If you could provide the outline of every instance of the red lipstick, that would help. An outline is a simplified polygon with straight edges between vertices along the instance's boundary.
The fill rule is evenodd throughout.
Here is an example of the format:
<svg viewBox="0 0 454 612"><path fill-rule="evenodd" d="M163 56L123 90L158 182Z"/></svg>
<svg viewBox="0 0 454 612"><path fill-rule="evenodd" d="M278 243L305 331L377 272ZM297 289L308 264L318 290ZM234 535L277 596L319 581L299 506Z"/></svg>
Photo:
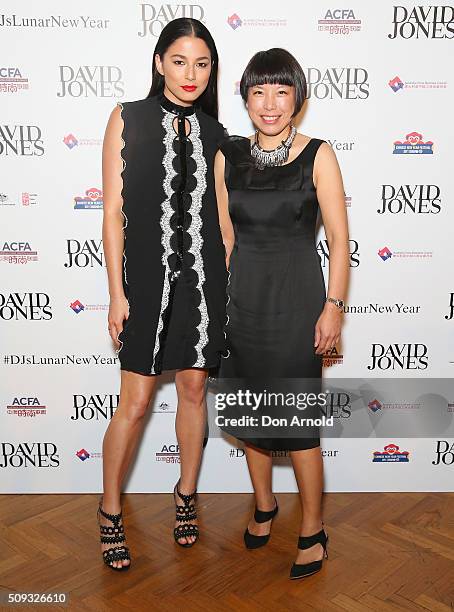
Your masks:
<svg viewBox="0 0 454 612"><path fill-rule="evenodd" d="M194 92L196 90L197 86L193 85L186 85L181 87L188 92Z"/></svg>

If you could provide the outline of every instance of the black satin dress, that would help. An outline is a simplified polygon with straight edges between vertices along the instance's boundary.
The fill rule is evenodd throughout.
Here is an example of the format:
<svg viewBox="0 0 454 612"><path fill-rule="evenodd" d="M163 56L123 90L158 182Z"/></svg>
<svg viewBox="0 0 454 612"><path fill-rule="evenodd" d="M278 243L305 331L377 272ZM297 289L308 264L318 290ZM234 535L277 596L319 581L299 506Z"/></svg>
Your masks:
<svg viewBox="0 0 454 612"><path fill-rule="evenodd" d="M232 136L225 141L221 147L226 159L225 178L229 196L229 210L235 233L235 242L230 261L226 334L228 357L221 359L219 375L226 378L300 378L321 379L323 357L315 354L314 343L315 326L324 306L326 294L320 259L315 247L315 228L319 206L312 177L315 156L323 140L311 139L300 154L291 162L285 165L257 170L250 154L250 142L247 138ZM298 450L320 446L319 438L292 438L248 439L256 446L271 450Z"/></svg>

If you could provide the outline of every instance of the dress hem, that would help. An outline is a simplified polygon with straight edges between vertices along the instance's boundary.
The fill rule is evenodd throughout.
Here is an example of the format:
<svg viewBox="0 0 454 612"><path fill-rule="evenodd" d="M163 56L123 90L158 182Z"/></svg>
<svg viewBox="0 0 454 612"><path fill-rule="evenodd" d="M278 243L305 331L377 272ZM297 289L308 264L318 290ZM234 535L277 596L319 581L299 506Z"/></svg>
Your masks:
<svg viewBox="0 0 454 612"><path fill-rule="evenodd" d="M144 376L158 376L163 373L168 372L179 370L188 369L194 369L198 370L203 369L209 370L215 368L217 368L219 364L214 365L194 366L193 365L183 366L172 368L166 368L157 373L153 374L147 371L146 372L137 368L129 367L124 366L120 367L120 370L127 371L143 375Z"/></svg>

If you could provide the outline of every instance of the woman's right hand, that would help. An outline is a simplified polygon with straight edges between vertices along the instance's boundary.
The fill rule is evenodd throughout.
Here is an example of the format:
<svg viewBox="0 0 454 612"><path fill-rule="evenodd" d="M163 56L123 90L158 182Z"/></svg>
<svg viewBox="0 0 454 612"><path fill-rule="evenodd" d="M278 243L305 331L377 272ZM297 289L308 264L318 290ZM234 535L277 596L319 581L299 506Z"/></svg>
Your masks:
<svg viewBox="0 0 454 612"><path fill-rule="evenodd" d="M109 334L117 347L121 346L119 341L118 336L123 329L124 320L129 318L129 303L124 295L117 298L111 298L110 302L108 318L108 328Z"/></svg>

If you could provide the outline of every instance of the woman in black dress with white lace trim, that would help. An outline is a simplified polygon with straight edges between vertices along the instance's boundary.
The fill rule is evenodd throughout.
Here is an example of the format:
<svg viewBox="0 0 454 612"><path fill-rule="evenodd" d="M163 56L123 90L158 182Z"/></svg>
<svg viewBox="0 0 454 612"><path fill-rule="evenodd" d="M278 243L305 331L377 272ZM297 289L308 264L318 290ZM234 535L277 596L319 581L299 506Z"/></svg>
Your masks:
<svg viewBox="0 0 454 612"><path fill-rule="evenodd" d="M254 55L242 76L240 90L257 133L251 138L231 137L223 144L215 159L215 175L220 221L230 274L226 330L228 354L221 362L219 374L221 378L246 379L310 379L317 387L321 378L323 353L338 343L349 268L348 232L342 179L334 152L326 142L297 133L291 122L302 107L306 96L306 79L295 57L283 49L271 49ZM268 438L263 436L255 438L245 437L245 450L256 500L256 511L243 537L248 548L258 548L268 542L272 519L278 511L277 502L272 493L272 450L288 450L290 454L299 490L303 514L296 562L292 568L290 578L299 578L319 571L326 548L327 537L322 527L321 502L323 483L323 468L319 437ZM315 248L315 227L320 207L330 251L329 285L326 297L320 259Z"/></svg>
<svg viewBox="0 0 454 612"><path fill-rule="evenodd" d="M224 128L217 120L217 78L218 58L215 44L206 27L196 19L182 18L171 21L162 31L153 55L153 79L150 93L147 99L120 104L111 114L105 136L103 154L104 207L103 240L108 272L110 297L109 332L117 346L121 369L120 403L104 437L103 451L104 493L99 509L102 549L105 563L116 570L128 569L131 556L126 545L120 509L120 488L142 433L144 417L159 375L166 370L177 370L175 378L178 397L176 432L180 452L181 474L174 491L177 512L174 533L175 541L182 546L191 547L198 537L195 491L202 451L206 420L205 386L208 370L217 366L226 346L224 333L227 273L214 188L214 156L224 135Z"/></svg>

